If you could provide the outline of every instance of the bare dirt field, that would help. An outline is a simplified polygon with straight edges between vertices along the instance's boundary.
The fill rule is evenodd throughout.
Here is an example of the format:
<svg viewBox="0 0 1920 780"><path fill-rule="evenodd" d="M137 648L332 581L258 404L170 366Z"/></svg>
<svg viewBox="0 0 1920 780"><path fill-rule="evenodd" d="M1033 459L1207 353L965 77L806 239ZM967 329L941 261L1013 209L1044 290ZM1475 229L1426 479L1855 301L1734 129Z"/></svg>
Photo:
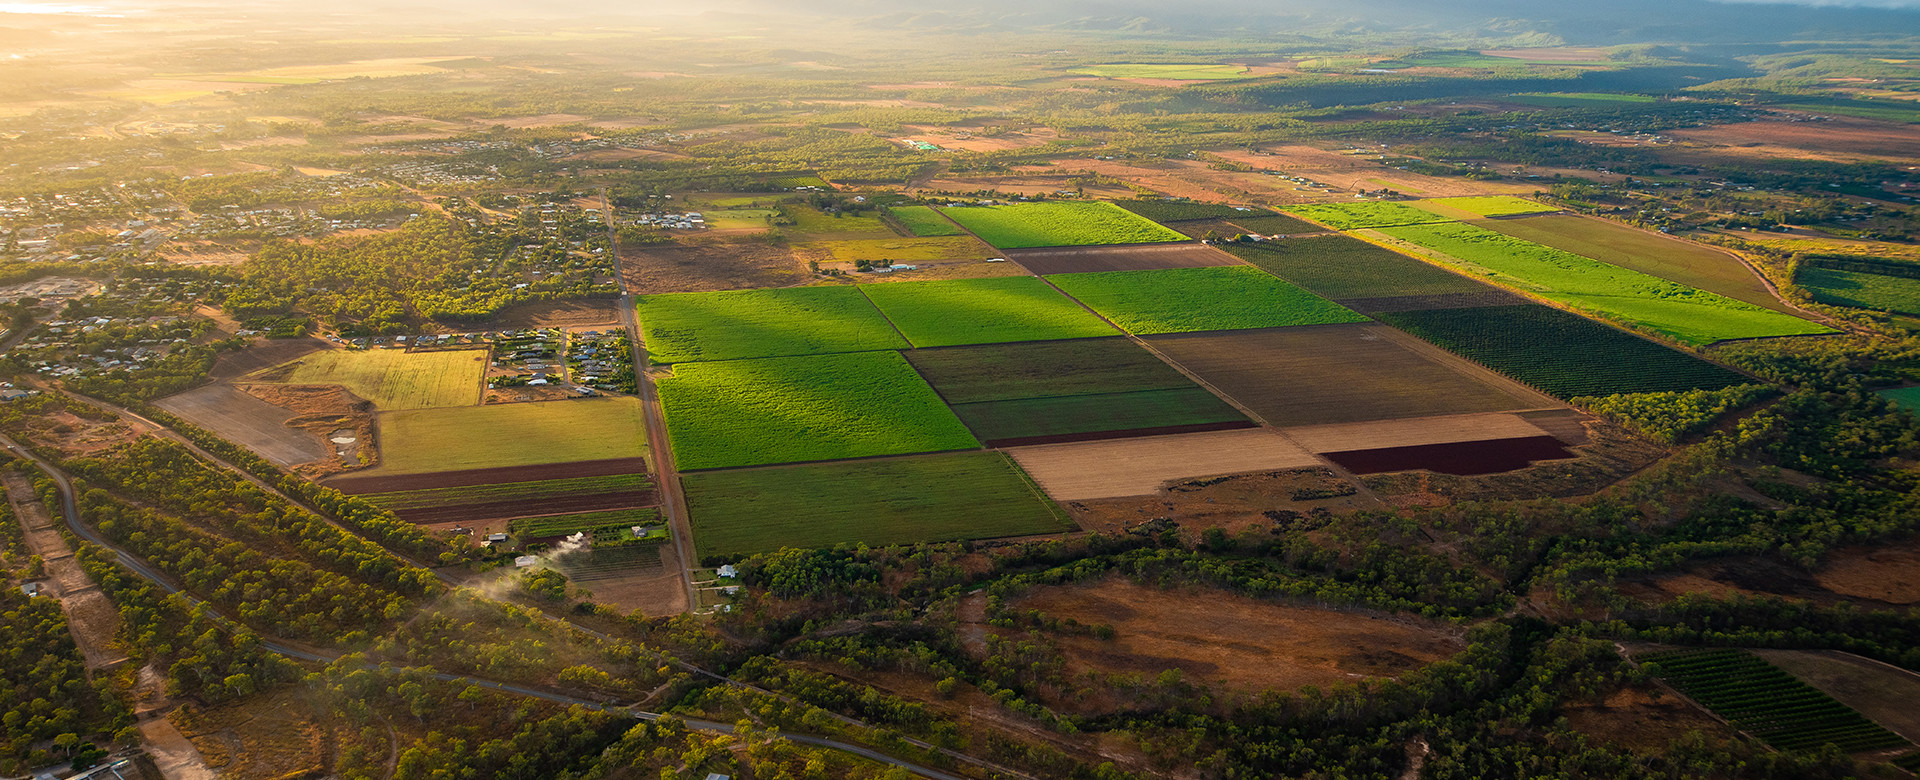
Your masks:
<svg viewBox="0 0 1920 780"><path fill-rule="evenodd" d="M1846 601L1863 606L1870 605L1876 608L1896 608L1910 603L1883 601L1861 592L1844 592L1826 588L1827 571L1811 574L1790 565L1767 558L1740 556L1695 562L1679 570L1641 579L1623 587L1622 591L1635 598L1654 603L1661 603L1687 593L1704 593L1723 597L1734 594L1769 595L1824 604ZM1857 585L1853 578L1869 576L1869 571L1857 571L1844 578L1843 586ZM1897 598L1907 595L1896 590L1883 590L1884 594ZM1865 551L1856 551L1854 555L1866 555Z"/></svg>
<svg viewBox="0 0 1920 780"><path fill-rule="evenodd" d="M166 780L215 780L219 776L205 761L191 741L186 738L170 720L162 717L142 720L138 724L145 748Z"/></svg>
<svg viewBox="0 0 1920 780"><path fill-rule="evenodd" d="M1782 119L1674 130L1669 135L1687 142L1685 150L1674 150L1686 156L1786 158L1841 162L1868 160L1903 162L1920 160L1920 126L1891 123L1835 116L1827 121L1789 121Z"/></svg>
<svg viewBox="0 0 1920 780"><path fill-rule="evenodd" d="M1920 545L1910 542L1871 548L1852 548L1836 551L1828 556L1814 576L1819 585L1835 593L1850 597L1871 599L1892 604L1912 605L1920 602Z"/></svg>
<svg viewBox="0 0 1920 780"><path fill-rule="evenodd" d="M1167 669L1178 669L1191 680L1247 692L1294 690L1307 685L1324 686L1370 678L1391 678L1452 655L1466 646L1456 630L1415 619L1391 618L1358 611L1338 611L1292 606L1221 591L1190 589L1161 590L1114 578L1094 583L1036 588L1010 601L1013 610L1036 609L1049 618L1072 619L1086 625L1106 624L1116 629L1112 641L1070 634L1057 639L1068 660L1069 677L1088 670L1106 674L1138 674L1149 679Z"/></svg>
<svg viewBox="0 0 1920 780"><path fill-rule="evenodd" d="M1575 444L1572 437L1560 433L1556 438L1570 446L1577 459L1548 461L1515 471L1477 476L1457 476L1424 471L1369 475L1361 480L1390 504L1401 506L1440 506L1463 500L1528 500L1543 497L1566 497L1590 495L1641 470L1670 454L1668 449L1629 432L1617 425L1590 418L1577 420L1589 432L1585 442ZM1536 427L1556 435L1562 425L1571 425L1573 420L1562 420L1553 425L1542 419ZM1532 414L1522 417L1537 420Z"/></svg>
<svg viewBox="0 0 1920 780"><path fill-rule="evenodd" d="M295 338L274 340L259 340L252 346L237 352L224 353L217 358L209 375L215 379L229 379L246 375L262 369L281 364L328 347L326 342L312 338Z"/></svg>
<svg viewBox="0 0 1920 780"><path fill-rule="evenodd" d="M320 438L309 432L288 427L288 422L299 416L291 410L272 405L223 382L202 387L155 401L155 405L229 440L243 445L275 464L286 468L327 458L332 452Z"/></svg>
<svg viewBox="0 0 1920 780"><path fill-rule="evenodd" d="M1358 491L1353 483L1327 468L1309 467L1174 482L1158 495L1070 501L1064 505L1078 526L1089 532L1118 534L1160 517L1177 522L1185 536L1197 540L1206 529L1219 528L1233 536L1250 531L1271 531L1279 528L1306 530L1317 527L1324 515L1385 508L1380 502Z"/></svg>
<svg viewBox="0 0 1920 780"><path fill-rule="evenodd" d="M1364 475L1421 470L1451 475L1470 476L1515 471L1537 462L1567 459L1574 456L1556 438L1539 436L1323 453L1325 457L1352 473Z"/></svg>
<svg viewBox="0 0 1920 780"><path fill-rule="evenodd" d="M1150 347L1274 426L1287 427L1527 409L1558 406L1557 402L1434 350L1408 346L1400 332L1375 324L1346 324L1148 337ZM1439 443L1422 441L1379 446Z"/></svg>
<svg viewBox="0 0 1920 780"><path fill-rule="evenodd" d="M594 602L614 607L625 613L637 610L649 617L664 617L681 614L687 611L688 592L682 574L683 570L675 544L660 545L660 565L621 573L617 575L594 580L584 586L590 590Z"/></svg>
<svg viewBox="0 0 1920 780"><path fill-rule="evenodd" d="M1197 243L1170 243L1141 245L1007 250L1006 256L1035 274L1044 275L1053 274L1226 266L1244 264L1240 259L1212 247Z"/></svg>
<svg viewBox="0 0 1920 780"><path fill-rule="evenodd" d="M1055 500L1066 501L1157 494L1167 482L1199 477L1322 466L1319 460L1274 430L1253 429L1014 448L1006 450Z"/></svg>
<svg viewBox="0 0 1920 780"><path fill-rule="evenodd" d="M1751 652L1789 672L1803 681L1862 713L1874 721L1913 742L1920 743L1920 708L1914 705L1920 701L1920 675L1868 659L1837 651L1757 649Z"/></svg>
<svg viewBox="0 0 1920 780"><path fill-rule="evenodd" d="M1563 708L1562 713L1575 729L1601 741L1644 752L1664 751L1673 740L1696 730L1718 743L1736 738L1731 729L1680 697L1649 686L1645 688L1628 688L1615 692L1602 702L1573 704Z"/></svg>
<svg viewBox="0 0 1920 780"><path fill-rule="evenodd" d="M1402 447L1542 436L1548 433L1518 415L1507 413L1479 413L1285 428L1285 433L1303 448L1318 453Z"/></svg>
<svg viewBox="0 0 1920 780"><path fill-rule="evenodd" d="M586 299L578 300L524 303L504 309L490 322L463 325L457 332L466 332L526 328L576 328L600 325L618 326L620 322L618 303L613 299Z"/></svg>
<svg viewBox="0 0 1920 780"><path fill-rule="evenodd" d="M635 247L622 249L622 267L629 289L636 294L704 291L789 286L803 282L809 277L805 267L788 248L755 241L735 243L708 243Z"/></svg>

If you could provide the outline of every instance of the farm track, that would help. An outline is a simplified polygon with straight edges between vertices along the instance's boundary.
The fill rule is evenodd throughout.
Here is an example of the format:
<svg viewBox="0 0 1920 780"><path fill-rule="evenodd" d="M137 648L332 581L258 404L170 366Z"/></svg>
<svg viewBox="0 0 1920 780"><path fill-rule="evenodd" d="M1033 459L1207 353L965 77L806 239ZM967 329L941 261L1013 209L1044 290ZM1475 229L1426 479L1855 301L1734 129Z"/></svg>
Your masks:
<svg viewBox="0 0 1920 780"><path fill-rule="evenodd" d="M66 474L6 436L0 434L0 447L31 463L53 480L59 491L64 521L75 535L112 553L120 565L194 606L205 606L224 629L237 630L241 625L218 606L194 596L138 558L107 541L84 523L78 512L73 484ZM482 678L429 671L431 677L448 682L468 684L512 694L633 717L650 722L668 715L638 709L635 705L620 705L580 698L559 692ZM781 736L795 742L837 750L902 768L933 780L970 780L959 776L897 759L866 747L808 735L788 733ZM341 655L264 638L259 647L285 657L317 663L334 663ZM912 739L904 741L992 771L1033 780L1025 774ZM788 697L750 685L675 660L671 663L685 670L719 681L790 701ZM735 733L733 724L682 718L688 728L727 734ZM412 670L364 663L363 670L385 673ZM603 640L612 639L607 635L564 621L575 630ZM833 714L837 720L866 728L872 728L863 722Z"/></svg>

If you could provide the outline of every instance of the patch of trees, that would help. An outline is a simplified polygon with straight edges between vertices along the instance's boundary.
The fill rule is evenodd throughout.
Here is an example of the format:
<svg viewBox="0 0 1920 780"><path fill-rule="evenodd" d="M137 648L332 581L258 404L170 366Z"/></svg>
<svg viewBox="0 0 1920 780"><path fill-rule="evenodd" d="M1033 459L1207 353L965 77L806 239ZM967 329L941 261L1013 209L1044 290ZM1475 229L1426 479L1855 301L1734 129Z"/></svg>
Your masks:
<svg viewBox="0 0 1920 780"><path fill-rule="evenodd" d="M1758 385L1741 385L1724 389L1614 395L1600 398L1591 397L1571 399L1573 403L1590 411L1621 423L1644 435L1667 444L1674 444L1689 435L1702 431L1723 417L1776 393L1776 389Z"/></svg>
<svg viewBox="0 0 1920 780"><path fill-rule="evenodd" d="M96 683L89 680L84 660L74 641L59 600L51 597L26 597L10 577L0 576L0 649L0 774L15 775L24 769L42 767L59 758L74 758L87 736L98 734L111 735L132 725L132 715L104 677Z"/></svg>

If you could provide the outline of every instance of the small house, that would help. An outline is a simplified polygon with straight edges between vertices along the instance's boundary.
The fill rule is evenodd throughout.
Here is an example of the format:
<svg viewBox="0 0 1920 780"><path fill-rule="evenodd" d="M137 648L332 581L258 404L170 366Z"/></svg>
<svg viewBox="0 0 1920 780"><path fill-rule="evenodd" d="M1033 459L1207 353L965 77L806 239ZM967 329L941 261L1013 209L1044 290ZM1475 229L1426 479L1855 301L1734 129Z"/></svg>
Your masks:
<svg viewBox="0 0 1920 780"><path fill-rule="evenodd" d="M516 557L515 562L516 568L528 568L536 565L539 561L538 556L526 555Z"/></svg>
<svg viewBox="0 0 1920 780"><path fill-rule="evenodd" d="M717 576L724 578L737 578L738 574L736 567L730 564L719 567L716 571Z"/></svg>

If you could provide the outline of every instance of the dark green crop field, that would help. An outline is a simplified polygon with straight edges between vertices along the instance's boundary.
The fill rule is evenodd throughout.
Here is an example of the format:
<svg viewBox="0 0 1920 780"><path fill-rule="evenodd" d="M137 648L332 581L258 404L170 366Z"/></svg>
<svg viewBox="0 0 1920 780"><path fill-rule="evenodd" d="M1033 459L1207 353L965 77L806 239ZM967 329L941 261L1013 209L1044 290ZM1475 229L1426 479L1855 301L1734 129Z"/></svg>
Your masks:
<svg viewBox="0 0 1920 780"><path fill-rule="evenodd" d="M1193 386L1191 380L1144 349L1123 338L1105 338L906 351L905 356L950 404L962 404L1050 396L1067 396L1184 388Z"/></svg>
<svg viewBox="0 0 1920 780"><path fill-rule="evenodd" d="M1133 431L1160 428L1246 422L1246 417L1232 406L1198 385L1182 389L1020 399L957 405L954 410L982 442L1107 432Z"/></svg>
<svg viewBox="0 0 1920 780"><path fill-rule="evenodd" d="M1223 248L1256 266L1321 296L1339 300L1481 292L1490 289L1487 285L1356 238L1335 235L1244 244L1227 244Z"/></svg>

